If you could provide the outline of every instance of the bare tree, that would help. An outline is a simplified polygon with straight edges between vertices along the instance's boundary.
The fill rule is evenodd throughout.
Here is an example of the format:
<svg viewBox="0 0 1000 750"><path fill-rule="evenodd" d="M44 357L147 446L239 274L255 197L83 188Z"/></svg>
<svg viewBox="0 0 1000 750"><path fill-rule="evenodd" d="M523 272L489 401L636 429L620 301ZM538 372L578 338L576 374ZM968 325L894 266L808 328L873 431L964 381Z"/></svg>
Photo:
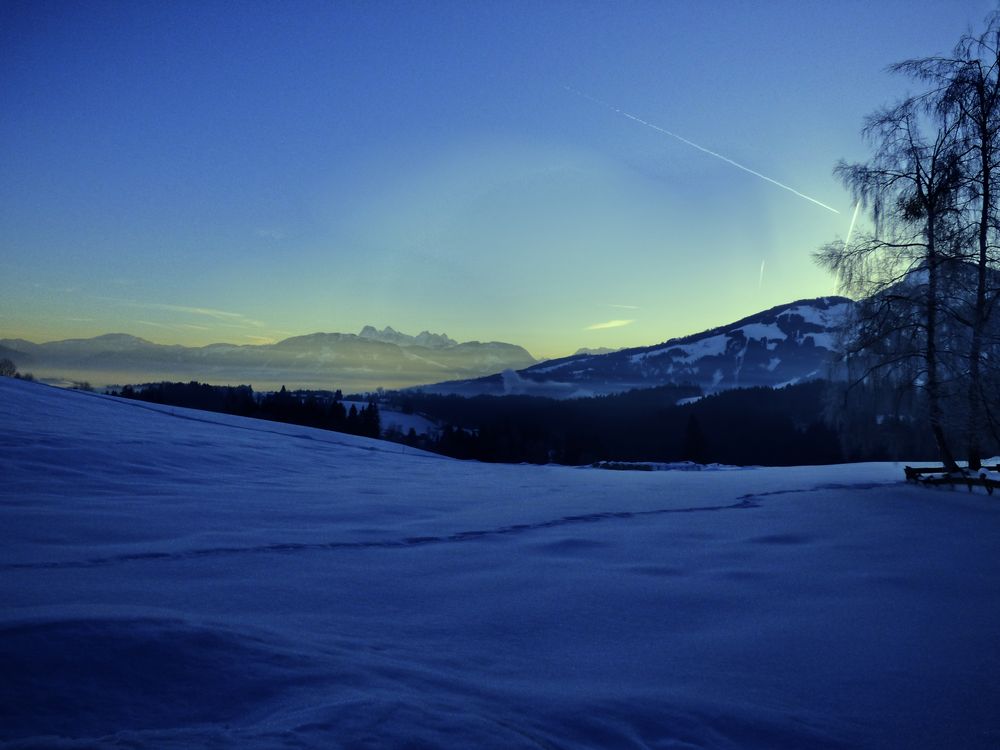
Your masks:
<svg viewBox="0 0 1000 750"><path fill-rule="evenodd" d="M873 157L866 163L837 165L835 172L869 214L874 230L861 233L851 243L831 242L817 253L818 262L836 274L844 290L863 299L847 354L861 359L863 370L856 383L871 377L906 378L913 385L922 385L926 394L928 422L941 458L949 472L958 469L944 429L941 358L939 348L942 301L942 269L953 246L961 172L962 147L957 118L940 124L928 135L923 135L921 111L911 99L893 107L882 110L868 118L863 133L873 148Z"/></svg>
<svg viewBox="0 0 1000 750"><path fill-rule="evenodd" d="M905 61L891 68L929 84L929 90L913 99L939 121L957 121L966 146L963 161L964 220L971 240L962 256L975 265L974 290L951 309L956 318L969 329L967 359L965 447L970 469L977 470L981 467L981 444L989 409L983 374L987 333L998 294L990 269L996 262L996 204L997 156L1000 149L1000 13L988 17L986 30L978 36L967 34L960 41L950 57L931 57Z"/></svg>

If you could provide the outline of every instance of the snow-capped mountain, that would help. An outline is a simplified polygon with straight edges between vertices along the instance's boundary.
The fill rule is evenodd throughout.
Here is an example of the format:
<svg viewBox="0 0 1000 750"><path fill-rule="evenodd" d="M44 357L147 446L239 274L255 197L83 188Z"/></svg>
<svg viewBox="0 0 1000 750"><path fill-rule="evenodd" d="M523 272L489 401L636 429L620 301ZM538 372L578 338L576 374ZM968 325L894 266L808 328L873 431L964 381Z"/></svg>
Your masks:
<svg viewBox="0 0 1000 750"><path fill-rule="evenodd" d="M261 389L281 386L369 390L380 386L398 387L447 378L469 378L537 363L523 347L501 342L456 342L445 335L426 332L411 337L387 327L381 332L368 325L359 334L321 333L292 337L273 344L259 345L214 344L202 347L166 346L125 334L109 334L88 339L74 339L38 344L20 339L0 339L0 356L13 360L19 368L40 377L90 381L96 385L171 380L197 380L215 383L249 383Z"/></svg>
<svg viewBox="0 0 1000 750"><path fill-rule="evenodd" d="M463 395L517 393L563 397L613 392L673 383L698 385L706 392L753 386L779 386L828 375L835 356L837 332L855 303L844 297L821 297L778 306L727 325L653 346L627 349L603 354L579 354L538 364L518 371L509 371L485 378L426 386L422 390Z"/></svg>
<svg viewBox="0 0 1000 750"><path fill-rule="evenodd" d="M388 326L381 331L367 324L359 333L359 337L370 340L395 344L402 347L419 346L434 349L452 348L460 343L444 334L435 334L425 330L415 336L402 333Z"/></svg>

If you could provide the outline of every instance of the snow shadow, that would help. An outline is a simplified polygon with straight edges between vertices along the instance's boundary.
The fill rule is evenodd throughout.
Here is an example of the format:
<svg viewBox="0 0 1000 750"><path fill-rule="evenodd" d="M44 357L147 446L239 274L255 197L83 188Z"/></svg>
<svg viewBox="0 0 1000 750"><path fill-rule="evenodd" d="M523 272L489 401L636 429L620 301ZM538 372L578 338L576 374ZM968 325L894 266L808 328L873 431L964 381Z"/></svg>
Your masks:
<svg viewBox="0 0 1000 750"><path fill-rule="evenodd" d="M42 735L98 737L123 730L145 730L231 721L265 704L294 686L307 685L316 680L312 665L303 656L280 651L272 645L229 630L192 625L179 620L131 618L125 619L82 619L23 624L0 628L0 736L0 740Z"/></svg>

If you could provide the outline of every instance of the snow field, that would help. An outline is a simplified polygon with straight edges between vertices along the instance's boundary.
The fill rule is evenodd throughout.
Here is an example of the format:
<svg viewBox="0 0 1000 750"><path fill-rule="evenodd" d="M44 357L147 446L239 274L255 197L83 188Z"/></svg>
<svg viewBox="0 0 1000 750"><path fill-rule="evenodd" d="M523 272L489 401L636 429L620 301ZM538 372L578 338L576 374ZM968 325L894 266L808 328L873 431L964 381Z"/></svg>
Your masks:
<svg viewBox="0 0 1000 750"><path fill-rule="evenodd" d="M303 428L125 401L0 378L0 723L0 747L701 747L722 748L831 747L984 748L1000 746L1000 553L1000 504L988 496L905 486L901 466L885 464L698 472L618 472L558 467L504 466L452 461L387 443Z"/></svg>

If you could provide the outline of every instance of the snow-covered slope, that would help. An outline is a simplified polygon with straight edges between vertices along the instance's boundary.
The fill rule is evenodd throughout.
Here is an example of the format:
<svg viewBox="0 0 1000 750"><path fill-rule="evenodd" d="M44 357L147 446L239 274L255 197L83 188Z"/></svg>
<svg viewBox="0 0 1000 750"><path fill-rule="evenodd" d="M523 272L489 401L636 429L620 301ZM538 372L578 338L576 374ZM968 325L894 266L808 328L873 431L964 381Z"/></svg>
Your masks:
<svg viewBox="0 0 1000 750"><path fill-rule="evenodd" d="M400 446L297 427L161 407L0 378L0 747L681 748L995 748L1000 740L1000 596L1000 503L983 495L927 490L900 484L901 467L882 464L709 472L626 472L464 463L412 452Z"/></svg>
<svg viewBox="0 0 1000 750"><path fill-rule="evenodd" d="M728 325L652 346L599 354L579 354L492 376L420 387L424 391L465 395L518 393L564 397L622 391L668 384L696 384L708 393L731 388L763 385L777 387L828 375L836 349L836 334L854 303L844 297L826 297L799 301L773 308Z"/></svg>

